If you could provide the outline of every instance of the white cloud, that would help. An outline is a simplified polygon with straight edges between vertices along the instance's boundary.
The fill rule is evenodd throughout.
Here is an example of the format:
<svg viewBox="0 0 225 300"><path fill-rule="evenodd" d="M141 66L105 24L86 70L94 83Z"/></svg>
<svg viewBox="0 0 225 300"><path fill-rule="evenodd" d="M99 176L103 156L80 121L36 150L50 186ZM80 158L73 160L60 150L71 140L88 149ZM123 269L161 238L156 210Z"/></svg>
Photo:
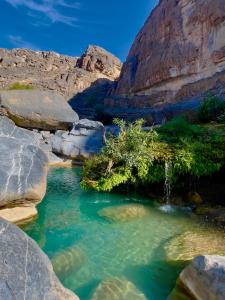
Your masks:
<svg viewBox="0 0 225 300"><path fill-rule="evenodd" d="M23 40L24 39L20 36L9 35L8 37L9 41L12 45L13 46L17 48L25 48L30 49L39 50L39 47L36 45L27 41Z"/></svg>
<svg viewBox="0 0 225 300"><path fill-rule="evenodd" d="M65 7L67 8L78 9L80 8L80 3L76 1L70 1L70 3L66 0L43 0L40 2L35 1L37 0L5 0L6 2L16 8L20 6L22 6L26 8L30 11L41 14L48 18L52 23L62 23L71 26L75 26L77 21L77 18L69 16L66 15L60 12L60 8Z"/></svg>

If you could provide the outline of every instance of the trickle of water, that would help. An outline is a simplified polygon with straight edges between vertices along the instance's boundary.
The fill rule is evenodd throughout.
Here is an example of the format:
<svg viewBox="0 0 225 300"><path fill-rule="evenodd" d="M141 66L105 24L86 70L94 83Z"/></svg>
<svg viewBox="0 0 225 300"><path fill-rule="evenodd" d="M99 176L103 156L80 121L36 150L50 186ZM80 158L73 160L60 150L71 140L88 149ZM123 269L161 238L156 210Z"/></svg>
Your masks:
<svg viewBox="0 0 225 300"><path fill-rule="evenodd" d="M165 174L164 191L164 199L165 199L167 204L171 203L170 202L171 190L171 186L172 170L172 162L170 161L166 161L165 164Z"/></svg>

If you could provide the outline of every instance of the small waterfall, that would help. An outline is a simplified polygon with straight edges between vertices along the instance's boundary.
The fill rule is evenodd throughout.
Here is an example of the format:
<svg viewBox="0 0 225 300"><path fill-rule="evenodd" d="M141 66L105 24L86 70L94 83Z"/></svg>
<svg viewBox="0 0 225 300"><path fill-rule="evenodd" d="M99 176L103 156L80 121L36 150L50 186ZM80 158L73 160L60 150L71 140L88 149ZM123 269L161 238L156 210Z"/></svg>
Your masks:
<svg viewBox="0 0 225 300"><path fill-rule="evenodd" d="M164 191L164 199L165 199L167 204L171 203L170 202L171 190L171 186L172 170L172 162L170 161L166 161L165 164L165 174Z"/></svg>
<svg viewBox="0 0 225 300"><path fill-rule="evenodd" d="M74 134L76 130L77 122L75 122L74 121L73 126L69 134L69 135L73 135Z"/></svg>

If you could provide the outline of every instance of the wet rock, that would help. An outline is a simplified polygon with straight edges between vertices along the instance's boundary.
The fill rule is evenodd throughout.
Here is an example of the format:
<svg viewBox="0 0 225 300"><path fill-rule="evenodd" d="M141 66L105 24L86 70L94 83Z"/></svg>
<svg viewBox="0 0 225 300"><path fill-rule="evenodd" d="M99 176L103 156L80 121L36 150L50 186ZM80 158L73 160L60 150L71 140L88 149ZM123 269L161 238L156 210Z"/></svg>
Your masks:
<svg viewBox="0 0 225 300"><path fill-rule="evenodd" d="M108 219L115 222L125 222L134 219L145 217L149 212L148 208L143 205L137 204L131 204L127 205L124 205L112 207L109 207L105 208L98 212L99 215Z"/></svg>
<svg viewBox="0 0 225 300"><path fill-rule="evenodd" d="M207 255L205 256L200 256L196 257L190 265L186 267L180 275L179 280L183 286L195 299L202 300L225 300L225 257L219 256L211 256Z"/></svg>
<svg viewBox="0 0 225 300"><path fill-rule="evenodd" d="M202 204L203 201L200 195L196 192L189 192L187 195L185 200L189 203L191 204L198 205Z"/></svg>
<svg viewBox="0 0 225 300"><path fill-rule="evenodd" d="M46 155L39 147L39 141L36 136L36 133L18 127L10 120L5 117L0 117L0 207L5 206L16 206L26 204L32 204L40 202L44 196L46 189L47 167L48 161Z"/></svg>
<svg viewBox="0 0 225 300"><path fill-rule="evenodd" d="M6 112L9 117L19 126L29 128L36 128L46 130L68 129L71 128L74 122L78 122L79 118L77 114L72 109L64 99L63 97L57 94L50 92L46 92L34 90L14 90L12 91L4 91L0 92L0 105Z"/></svg>
<svg viewBox="0 0 225 300"><path fill-rule="evenodd" d="M57 278L53 271L52 265L47 257L40 249L36 243L21 230L15 226L0 218L0 267L1 271L0 276L0 299L9 300L17 299L20 300L26 300L31 299L44 300L78 300L78 298L71 292L63 287Z"/></svg>
<svg viewBox="0 0 225 300"><path fill-rule="evenodd" d="M61 251L53 256L53 258L51 259L54 270L56 274L65 275L73 272L73 273L78 271L83 265L85 263L86 257L82 250L80 249L76 246L73 246L69 248Z"/></svg>
<svg viewBox="0 0 225 300"><path fill-rule="evenodd" d="M218 226L225 227L225 208L221 206L212 207L210 206L200 206L196 208L195 213L198 215L203 216L206 220L211 222L217 225Z"/></svg>
<svg viewBox="0 0 225 300"><path fill-rule="evenodd" d="M137 289L133 283L129 281L124 278L118 278L114 277L116 278L108 279L104 280L96 289L93 294L93 295L90 300L147 300L147 299L143 293Z"/></svg>
<svg viewBox="0 0 225 300"><path fill-rule="evenodd" d="M196 231L188 231L174 238L165 246L165 250L167 258L167 260L172 261L187 261L192 260L196 256L203 254L212 255L225 255L225 233L222 231L220 232L208 229L208 230L201 231L196 228Z"/></svg>

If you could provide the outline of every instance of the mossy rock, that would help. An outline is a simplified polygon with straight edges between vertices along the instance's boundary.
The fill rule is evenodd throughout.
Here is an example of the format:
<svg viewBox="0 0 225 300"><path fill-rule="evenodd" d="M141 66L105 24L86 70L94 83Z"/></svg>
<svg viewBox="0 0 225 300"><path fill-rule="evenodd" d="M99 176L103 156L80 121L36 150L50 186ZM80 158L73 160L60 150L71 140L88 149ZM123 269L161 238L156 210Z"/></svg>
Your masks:
<svg viewBox="0 0 225 300"><path fill-rule="evenodd" d="M123 205L119 206L109 207L103 209L98 212L99 216L103 217L111 221L118 222L126 222L135 219L144 217L148 215L150 211L149 208L143 205L139 204L131 204L127 205Z"/></svg>
<svg viewBox="0 0 225 300"><path fill-rule="evenodd" d="M220 255L225 256L225 233L221 231L207 230L203 230L194 232L192 231L188 231L172 239L165 247L166 257L167 255L167 260L172 261L190 261L195 257L199 255Z"/></svg>
<svg viewBox="0 0 225 300"><path fill-rule="evenodd" d="M114 277L116 278L107 279L100 283L99 285L94 292L92 298L91 296L91 300L147 300L144 294L136 288L134 284L124 278L120 278Z"/></svg>

